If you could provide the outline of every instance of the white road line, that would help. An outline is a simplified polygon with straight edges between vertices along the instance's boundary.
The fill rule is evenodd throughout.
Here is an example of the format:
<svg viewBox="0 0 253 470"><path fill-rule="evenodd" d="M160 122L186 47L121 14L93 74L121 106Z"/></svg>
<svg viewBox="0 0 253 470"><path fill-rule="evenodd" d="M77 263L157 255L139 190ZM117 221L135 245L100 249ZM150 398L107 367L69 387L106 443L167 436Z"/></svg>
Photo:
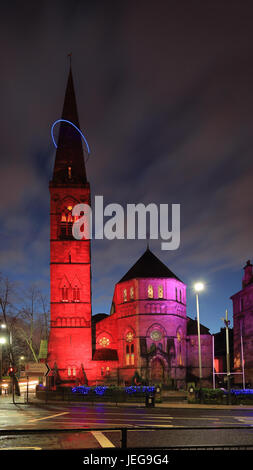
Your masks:
<svg viewBox="0 0 253 470"><path fill-rule="evenodd" d="M116 447L114 445L102 432L98 431L92 431L91 433L95 438L101 446L101 447L106 448L112 448Z"/></svg>
<svg viewBox="0 0 253 470"><path fill-rule="evenodd" d="M43 420L50 419L54 417L59 416L66 414L69 414L69 412L63 412L61 413L60 413L44 417L40 418L32 419L33 420L28 420L29 423Z"/></svg>

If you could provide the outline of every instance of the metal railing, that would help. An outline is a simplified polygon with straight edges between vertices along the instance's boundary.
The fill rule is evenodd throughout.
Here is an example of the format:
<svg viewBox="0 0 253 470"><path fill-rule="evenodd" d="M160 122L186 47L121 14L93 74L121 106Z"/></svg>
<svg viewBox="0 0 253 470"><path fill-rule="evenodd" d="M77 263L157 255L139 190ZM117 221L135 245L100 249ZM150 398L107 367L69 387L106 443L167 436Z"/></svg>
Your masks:
<svg viewBox="0 0 253 470"><path fill-rule="evenodd" d="M121 434L121 449L128 449L128 431L134 431L139 432L144 430L157 431L165 431L172 432L176 431L211 430L215 431L220 430L249 430L253 431L253 427L249 425L238 425L236 426L218 426L214 427L208 426L184 426L186 427L177 426L165 429L164 427L154 426L142 426L120 427L108 427L80 428L58 429L53 428L43 429L12 429L0 430L0 436L16 436L42 434L49 434L84 433L95 431L106 432L112 432L119 431ZM253 450L253 440L251 444L209 444L205 445L201 444L197 445L193 444L187 445L179 445L163 446L159 447L155 446L149 449L184 450L249 450L249 449ZM73 450L83 450L83 448L76 448Z"/></svg>

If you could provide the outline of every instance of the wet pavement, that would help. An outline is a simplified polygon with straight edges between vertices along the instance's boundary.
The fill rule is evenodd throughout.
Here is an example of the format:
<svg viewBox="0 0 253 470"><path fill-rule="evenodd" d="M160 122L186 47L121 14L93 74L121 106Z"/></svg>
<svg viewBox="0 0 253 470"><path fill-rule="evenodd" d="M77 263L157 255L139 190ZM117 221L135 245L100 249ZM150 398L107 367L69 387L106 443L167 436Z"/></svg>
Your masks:
<svg viewBox="0 0 253 470"><path fill-rule="evenodd" d="M107 404L96 404L92 405L81 403L70 404L62 403L51 403L46 405L37 401L31 404L20 403L15 406L8 397L1 397L0 402L0 449L29 449L33 450L48 449L91 449L120 447L122 437L120 428L128 428L127 437L127 445L132 448L145 447L153 447L190 446L201 445L206 446L215 445L250 446L253 450L253 409L249 407L210 409L211 408L176 406L147 408L143 405L133 406L111 406Z"/></svg>

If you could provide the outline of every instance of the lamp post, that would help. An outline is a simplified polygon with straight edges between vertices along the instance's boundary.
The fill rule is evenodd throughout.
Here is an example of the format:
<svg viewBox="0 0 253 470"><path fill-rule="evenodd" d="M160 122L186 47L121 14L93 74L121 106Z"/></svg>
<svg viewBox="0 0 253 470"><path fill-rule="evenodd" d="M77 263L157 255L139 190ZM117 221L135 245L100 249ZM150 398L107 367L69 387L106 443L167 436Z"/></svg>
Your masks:
<svg viewBox="0 0 253 470"><path fill-rule="evenodd" d="M6 338L2 336L0 338L0 396L2 393L2 347L6 342Z"/></svg>
<svg viewBox="0 0 253 470"><path fill-rule="evenodd" d="M200 387L201 389L202 379L202 369L201 350L200 331L199 311L199 299L198 294L204 289L204 285L202 282L198 282L194 285L194 289L196 294L196 302L197 316L197 320L198 340L198 346L199 366L199 381Z"/></svg>
<svg viewBox="0 0 253 470"><path fill-rule="evenodd" d="M231 404L231 394L230 369L230 360L229 341L229 328L230 322L228 319L228 310L226 310L226 314L225 319L223 318L224 323L226 327L226 354L227 372L227 378L228 396L228 404Z"/></svg>

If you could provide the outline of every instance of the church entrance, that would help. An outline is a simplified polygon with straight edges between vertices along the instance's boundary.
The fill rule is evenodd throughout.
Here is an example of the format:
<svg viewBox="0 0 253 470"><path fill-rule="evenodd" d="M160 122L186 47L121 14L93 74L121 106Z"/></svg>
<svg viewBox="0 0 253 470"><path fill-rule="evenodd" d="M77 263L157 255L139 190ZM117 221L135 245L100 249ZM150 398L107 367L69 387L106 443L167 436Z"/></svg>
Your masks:
<svg viewBox="0 0 253 470"><path fill-rule="evenodd" d="M164 381L164 366L162 360L157 357L158 358L154 358L151 363L151 375L150 377L151 383L163 383Z"/></svg>

